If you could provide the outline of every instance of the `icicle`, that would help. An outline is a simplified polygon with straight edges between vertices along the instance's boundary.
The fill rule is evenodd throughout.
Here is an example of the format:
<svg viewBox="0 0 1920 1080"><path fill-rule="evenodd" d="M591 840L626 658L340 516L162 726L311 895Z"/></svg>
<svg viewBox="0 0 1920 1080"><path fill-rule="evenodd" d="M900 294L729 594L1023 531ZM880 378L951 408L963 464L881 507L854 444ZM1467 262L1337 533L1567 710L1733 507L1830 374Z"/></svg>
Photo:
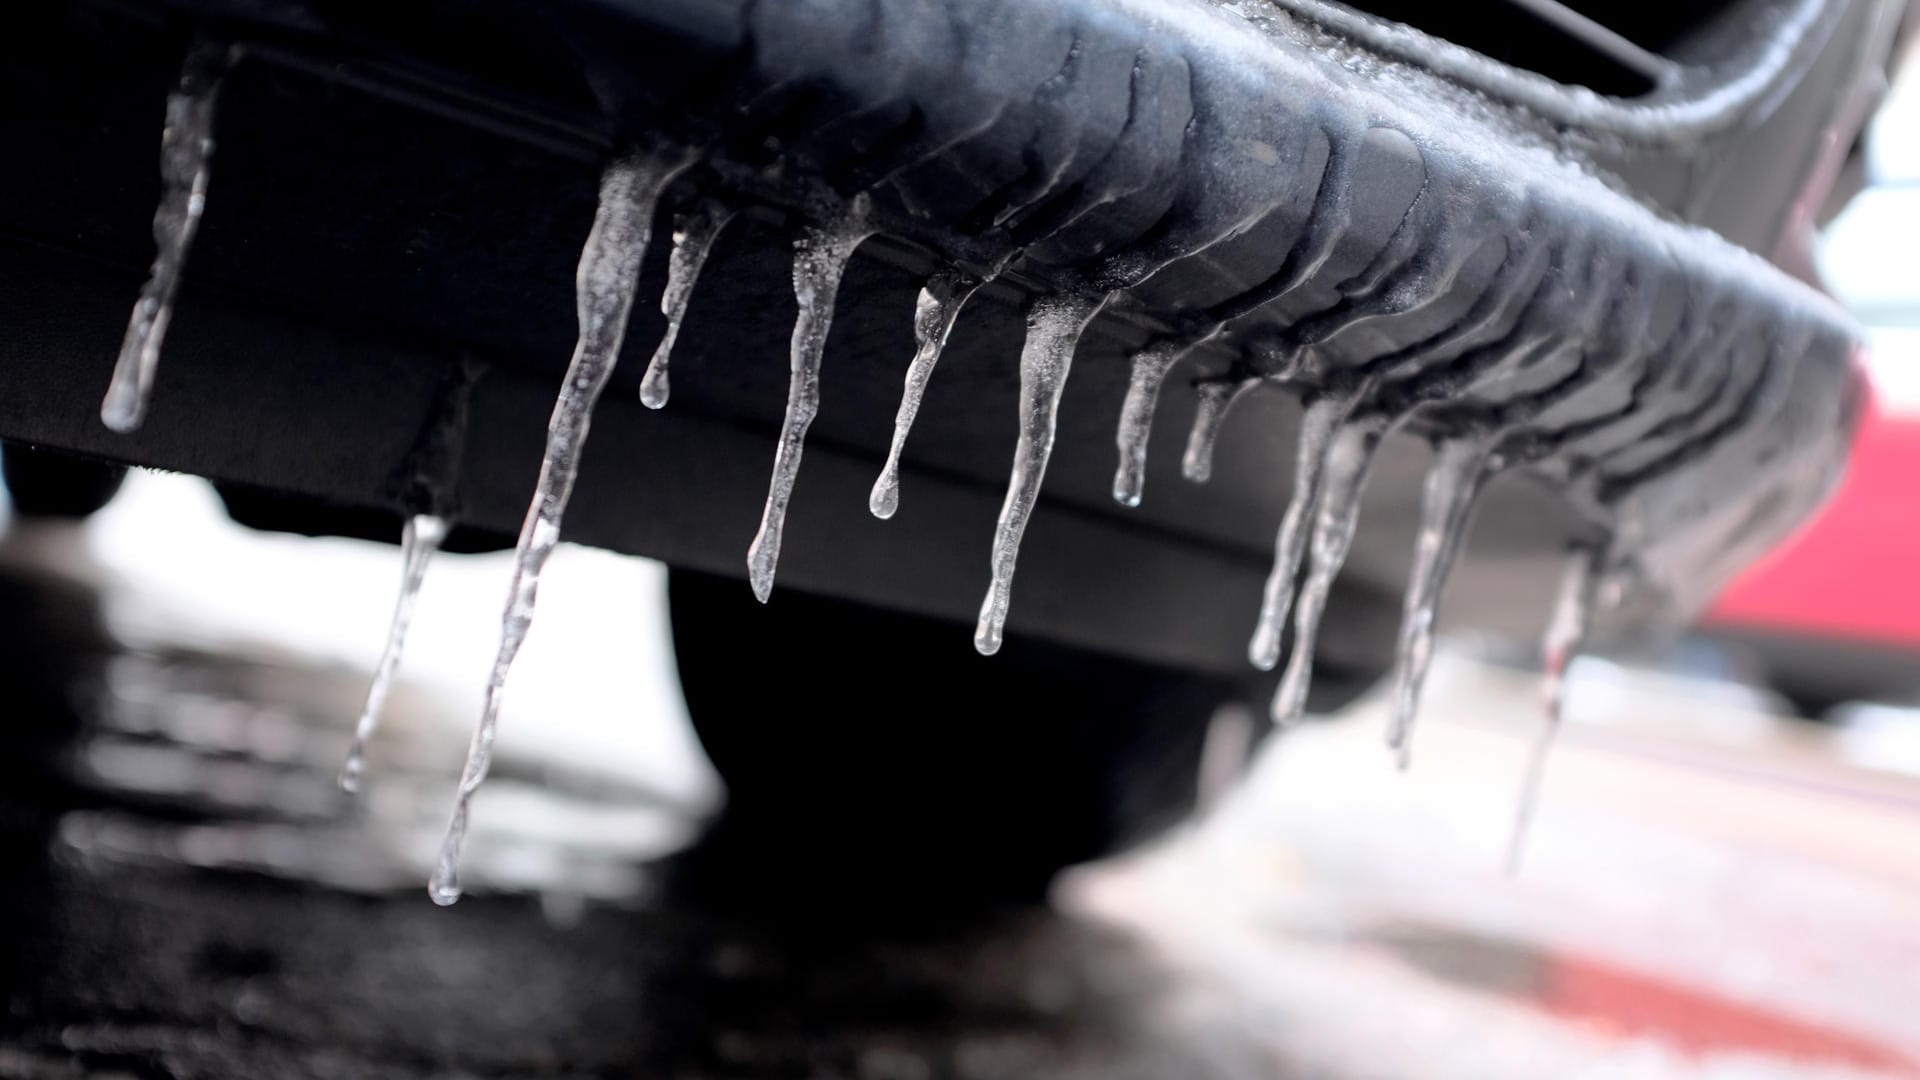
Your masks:
<svg viewBox="0 0 1920 1080"><path fill-rule="evenodd" d="M1395 749L1402 769L1410 762L1410 736L1425 678L1430 667L1436 610L1445 581L1461 548L1475 502L1486 476L1493 438L1445 441L1438 446L1424 486L1421 518L1412 570L1406 592L1396 652L1389 745Z"/></svg>
<svg viewBox="0 0 1920 1080"><path fill-rule="evenodd" d="M888 458L871 491L869 502L870 511L877 519L890 519L898 509L900 464L902 453L928 384L962 306L985 281L956 271L942 271L929 278L918 295L914 317L916 351L908 370L896 418Z"/></svg>
<svg viewBox="0 0 1920 1080"><path fill-rule="evenodd" d="M1316 400L1307 407L1301 421L1293 490L1276 537L1274 563L1264 589L1261 613L1249 646L1249 659L1259 670L1271 670L1278 662L1285 620L1292 604L1294 582L1308 538L1307 527L1318 503L1320 482L1336 432L1352 412L1354 397L1327 395Z"/></svg>
<svg viewBox="0 0 1920 1080"><path fill-rule="evenodd" d="M635 154L613 160L601 175L597 216L584 246L576 276L576 301L580 335L549 424L547 444L535 492L519 537L498 650L486 686L481 717L472 738L455 803L428 891L435 903L446 905L459 899L458 866L472 798L488 774L503 688L532 621L541 571L560 537L562 516L573 489L594 406L618 360L659 193L686 164L686 158L666 158Z"/></svg>
<svg viewBox="0 0 1920 1080"><path fill-rule="evenodd" d="M1286 671L1272 703L1271 714L1276 725L1292 724L1303 714L1310 686L1317 633L1334 580L1343 566L1356 531L1362 495L1381 440L1390 425L1389 418L1374 416L1341 425L1329 445L1321 503L1311 541L1309 573L1296 602L1294 642Z"/></svg>
<svg viewBox="0 0 1920 1080"><path fill-rule="evenodd" d="M1549 621L1542 645L1543 668L1542 699L1545 722L1532 746L1516 810L1507 853L1507 873L1518 874L1542 783L1547 756L1563 722L1565 678L1568 667L1587 637L1599 588L1601 553L1598 549L1577 551L1570 557L1564 572L1557 600Z"/></svg>
<svg viewBox="0 0 1920 1080"><path fill-rule="evenodd" d="M1260 382L1258 377L1232 380L1203 382L1198 385L1196 409L1182 461L1182 472L1185 479L1197 483L1206 483L1210 478L1215 447L1226 417L1233 404L1245 393Z"/></svg>
<svg viewBox="0 0 1920 1080"><path fill-rule="evenodd" d="M391 619L388 636L357 725L353 743L338 779L341 788L351 794L358 791L369 740L377 728L400 661L408 628L429 563L447 533L447 523L438 517L423 514L411 517L404 526L401 549L403 568L402 583Z"/></svg>
<svg viewBox="0 0 1920 1080"><path fill-rule="evenodd" d="M1171 368L1184 353L1184 349L1168 345L1160 345L1143 349L1133 355L1129 387L1122 406L1115 437L1118 459L1112 490L1113 498L1123 506L1137 507L1141 501L1147 460L1148 442L1161 389Z"/></svg>
<svg viewBox="0 0 1920 1080"><path fill-rule="evenodd" d="M999 515L991 556L992 580L982 606L974 638L975 649L983 655L992 655L1001 647L1020 541L1040 491L1055 435L1058 407L1079 338L1101 303L1074 297L1050 297L1037 301L1027 317L1027 332L1020 360L1020 419L1018 439L1007 492Z"/></svg>
<svg viewBox="0 0 1920 1080"><path fill-rule="evenodd" d="M805 435L818 409L820 367L840 280L854 248L869 234L866 196L857 196L852 205L833 220L805 229L796 244L793 279L798 311L790 343L790 379L789 394L761 524L748 552L749 578L755 597L764 603L770 596L780 551L785 516L801 462Z"/></svg>
<svg viewBox="0 0 1920 1080"><path fill-rule="evenodd" d="M640 384L640 400L649 409L660 409L666 405L669 394L669 360L696 283L713 245L721 231L738 211L712 199L703 199L676 221L667 279L662 295L661 308L668 324Z"/></svg>
<svg viewBox="0 0 1920 1080"><path fill-rule="evenodd" d="M161 153L162 194L151 226L158 251L148 277L135 304L101 408L102 423L116 432L129 433L141 426L148 406L162 343L169 324L181 273L204 208L214 147L213 128L216 100L226 58L225 49L201 44L190 54L174 91L167 98Z"/></svg>

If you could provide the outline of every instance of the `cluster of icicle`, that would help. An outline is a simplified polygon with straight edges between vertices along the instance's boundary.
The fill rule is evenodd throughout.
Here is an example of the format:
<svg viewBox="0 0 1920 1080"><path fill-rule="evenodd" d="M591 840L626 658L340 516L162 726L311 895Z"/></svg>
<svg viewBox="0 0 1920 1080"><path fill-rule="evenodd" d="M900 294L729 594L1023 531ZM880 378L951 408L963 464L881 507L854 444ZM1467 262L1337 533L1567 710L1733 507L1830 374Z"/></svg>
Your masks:
<svg viewBox="0 0 1920 1080"><path fill-rule="evenodd" d="M619 155L603 169L596 214L576 274L579 338L550 422L537 486L518 540L499 644L429 892L435 903L450 904L460 897L458 867L472 799L488 774L503 690L533 617L541 571L557 543L596 404L618 361L660 195L695 160L689 153L648 151ZM1389 412L1368 406L1377 377L1331 391L1308 389L1292 493L1275 541L1275 557L1248 656L1263 671L1278 665L1290 615L1293 647L1271 708L1276 724L1292 723L1305 710L1317 633L1332 585L1354 537L1362 492L1381 440L1414 410ZM115 431L135 430L145 414L180 274L206 199L219 62L196 55L168 100L162 146L163 193L153 222L158 254L130 322L101 412ZM749 582L761 602L770 595L808 428L818 409L822 357L840 279L856 246L873 231L864 196L803 230L796 243L792 280L799 309L790 341L790 389L760 527L748 551ZM1038 498L1055 435L1057 410L1080 335L1113 294L1106 297L1053 296L1032 303L1021 353L1018 440L990 557L990 582L973 639L978 652L992 655L1002 643L1021 538ZM1439 444L1425 485L1420 526L1397 646L1389 741L1405 765L1420 691L1430 663L1437 602L1467 530L1477 494L1488 479L1514 463L1502 450L1503 426L1485 426ZM919 294L912 325L916 342L885 463L871 493L870 511L889 519L899 507L901 455L925 391L961 307L990 277L947 268L932 275ZM705 198L677 216L662 307L668 326L641 382L641 401L655 410L668 403L670 354L705 259L734 210ZM419 514L404 527L402 585L387 640L339 782L350 792L359 787L367 748L398 666L407 627L427 566L449 526L437 517ZM1585 637L1605 559L1595 550L1576 553L1546 638L1548 724L1529 769L1512 850L1517 857L1548 741L1560 720L1560 680ZM1136 354L1117 432L1116 501L1131 508L1142 500L1148 438L1161 387L1192 345L1151 345ZM1181 471L1191 481L1207 480L1217 434L1233 403L1264 380L1256 376L1203 381Z"/></svg>

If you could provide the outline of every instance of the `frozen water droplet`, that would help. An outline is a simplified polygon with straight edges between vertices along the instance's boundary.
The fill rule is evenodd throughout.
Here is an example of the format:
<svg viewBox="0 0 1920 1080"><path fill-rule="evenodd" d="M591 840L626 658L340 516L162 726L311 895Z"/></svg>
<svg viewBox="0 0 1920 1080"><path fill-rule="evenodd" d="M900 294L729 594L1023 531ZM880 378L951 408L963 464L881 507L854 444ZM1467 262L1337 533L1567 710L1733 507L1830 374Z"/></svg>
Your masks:
<svg viewBox="0 0 1920 1080"><path fill-rule="evenodd" d="M224 48L198 44L188 58L174 91L167 98L161 152L162 193L151 227L158 252L135 304L100 411L102 422L115 432L128 433L140 428L147 410L162 343L169 325L183 267L204 208L214 147L213 126L218 90L226 61Z"/></svg>
<svg viewBox="0 0 1920 1080"><path fill-rule="evenodd" d="M352 745L338 780L342 789L350 793L358 792L369 741L379 724L382 712L400 662L408 628L429 563L447 533L447 523L440 518L424 514L411 517L404 526L401 549L403 567L402 582L391 619L388 636L357 725Z"/></svg>
<svg viewBox="0 0 1920 1080"><path fill-rule="evenodd" d="M899 472L902 453L926 389L959 312L984 280L955 271L943 271L930 277L918 296L914 316L915 354L909 366L895 422L888 457L870 493L869 510L876 518L889 519L897 512L899 497Z"/></svg>
<svg viewBox="0 0 1920 1080"><path fill-rule="evenodd" d="M1421 689L1431 663L1436 610L1447 577L1460 551L1478 494L1488 474L1488 460L1494 440L1490 437L1450 440L1439 444L1424 485L1421 519L1412 569L1404 600L1393 679L1391 724L1388 739L1403 769L1410 762L1410 731L1417 713Z"/></svg>
<svg viewBox="0 0 1920 1080"><path fill-rule="evenodd" d="M1118 459L1112 490L1115 500L1126 507L1138 506L1142 497L1150 432L1161 390L1171 368L1185 352L1183 348L1161 345L1144 349L1133 356L1129 385L1116 428Z"/></svg>
<svg viewBox="0 0 1920 1080"><path fill-rule="evenodd" d="M702 199L678 218L673 236L673 249L669 260L667 280L662 293L661 310L666 319L666 328L640 384L640 400L650 410L665 407L669 394L669 368L670 356L700 273L718 235L737 212L714 199Z"/></svg>
<svg viewBox="0 0 1920 1080"><path fill-rule="evenodd" d="M1587 638L1601 581L1601 551L1594 549L1573 552L1564 571L1557 600L1547 626L1542 645L1543 674L1542 691L1544 723L1530 751L1509 842L1506 865L1509 874L1518 874L1542 784L1547 757L1561 728L1564 715L1565 676L1570 663Z"/></svg>
<svg viewBox="0 0 1920 1080"><path fill-rule="evenodd" d="M428 890L435 904L451 904L459 898L458 866L472 799L489 771L502 695L510 670L532 622L541 572L560 537L561 522L576 479L594 407L618 360L660 191L687 165L687 157L634 154L614 159L601 174L597 215L583 249L576 275L576 299L580 335L549 424L547 445L535 491L519 537L498 648L485 691L481 717L473 734L454 807Z"/></svg>
<svg viewBox="0 0 1920 1080"><path fill-rule="evenodd" d="M1308 538L1307 528L1318 504L1320 484L1335 435L1353 410L1355 397L1327 395L1314 400L1304 411L1300 427L1293 489L1276 536L1274 564L1264 588L1261 612L1249 646L1249 659L1259 670L1271 670L1278 662L1286 617L1292 606L1294 584Z"/></svg>
<svg viewBox="0 0 1920 1080"><path fill-rule="evenodd" d="M1233 404L1260 381L1257 377L1203 382L1196 387L1198 399L1195 413L1182 460L1182 476L1191 482L1204 483L1210 479L1215 448L1226 417Z"/></svg>
<svg viewBox="0 0 1920 1080"><path fill-rule="evenodd" d="M1037 300L1027 317L1027 332L1020 359L1019 433L1008 487L998 520L991 555L992 579L981 609L974 639L976 649L983 655L993 655L1001 646L1021 538L1038 497L1055 436L1058 407L1079 337L1102 303L1067 295Z"/></svg>
<svg viewBox="0 0 1920 1080"><path fill-rule="evenodd" d="M818 409L820 368L841 277L855 247L872 231L867 222L868 203L864 194L832 220L805 229L796 244L793 279L798 310L790 343L790 378L789 393L761 524L748 552L749 580L756 598L765 603L770 596L779 557L785 516L801 463L806 433Z"/></svg>
<svg viewBox="0 0 1920 1080"><path fill-rule="evenodd" d="M1278 726L1296 722L1304 712L1311 684L1313 659L1318 630L1334 580L1343 566L1356 531L1362 495L1378 448L1391 422L1385 417L1371 416L1341 425L1329 446L1320 506L1310 544L1309 572L1296 601L1294 642L1287 667L1272 704L1272 718Z"/></svg>

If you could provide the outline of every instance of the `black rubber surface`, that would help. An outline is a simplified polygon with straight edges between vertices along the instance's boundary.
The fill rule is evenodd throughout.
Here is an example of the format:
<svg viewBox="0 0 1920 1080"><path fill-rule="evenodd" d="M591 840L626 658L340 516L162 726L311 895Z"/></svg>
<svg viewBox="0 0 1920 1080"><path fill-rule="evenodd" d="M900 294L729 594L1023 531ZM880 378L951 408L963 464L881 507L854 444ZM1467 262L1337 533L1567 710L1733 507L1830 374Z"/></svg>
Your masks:
<svg viewBox="0 0 1920 1080"><path fill-rule="evenodd" d="M1429 407L1410 427L1427 436L1511 423L1548 487L1496 484L1475 540L1508 587L1453 617L1496 630L1535 627L1543 568L1568 536L1631 523L1662 587L1681 609L1813 504L1843 453L1853 394L1846 322L1767 264L1672 216L1708 218L1752 248L1769 251L1818 167L1751 168L1775 123L1814 143L1878 66L1893 5L1834 0L1816 34L1793 29L1794 4L1766 4L1689 83L1622 104L1551 86L1499 102L1501 83L1432 77L1453 55L1440 46L1378 51L1331 39L1277 9L1257 25L1199 2L840 0L438 4L379 10L348 4L76 3L37 14L8 55L7 131L61 160L5 176L11 292L0 430L388 513L416 502L421 433L445 422L447 370L478 361L458 445L441 471L468 526L510 534L524 507L548 396L572 335L569 284L597 164L616 145L665 139L703 148L669 203L708 193L756 207L722 239L685 335L668 414L648 417L627 402L659 322L641 311L601 420L568 532L586 541L737 574L771 457L766 432L784 394L789 230L857 190L870 190L883 228L852 268L829 349L824 403L797 497L781 576L795 585L930 614L971 617L1011 435L1020 306L1046 291L1119 292L1081 346L1042 512L1027 544L1012 628L1190 667L1236 667L1291 463L1292 397L1367 385L1371 408ZM149 431L106 438L89 416L147 245L158 103L193 32L243 43L223 99L217 173ZM908 313L920 274L947 259L981 270L1014 259L962 318L910 450L902 516L882 526L859 518L910 344ZM1422 454L1410 438L1388 448L1326 648L1374 665L1405 567ZM1144 507L1126 515L1105 498L1125 354L1142 344L1208 338L1165 397ZM1286 373L1288 386L1239 407L1212 485L1184 490L1171 470L1194 382L1232 369ZM1499 366L1524 345L1535 357L1522 371ZM641 295L659 287L656 250Z"/></svg>

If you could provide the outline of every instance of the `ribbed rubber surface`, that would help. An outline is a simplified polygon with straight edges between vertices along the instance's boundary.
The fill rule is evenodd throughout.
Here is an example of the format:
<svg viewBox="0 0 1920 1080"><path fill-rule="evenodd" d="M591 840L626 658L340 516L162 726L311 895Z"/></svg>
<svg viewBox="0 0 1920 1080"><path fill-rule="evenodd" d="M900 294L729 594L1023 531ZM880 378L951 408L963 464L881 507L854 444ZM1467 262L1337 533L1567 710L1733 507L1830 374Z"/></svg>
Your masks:
<svg viewBox="0 0 1920 1080"><path fill-rule="evenodd" d="M1474 541L1510 583L1517 559L1554 550L1574 509L1588 540L1611 534L1682 609L1807 512L1843 462L1856 396L1850 326L1825 300L1747 251L1664 213L1721 221L1715 207L1766 192L1741 241L1766 250L1805 175L1753 170L1742 140L1776 120L1817 137L1842 96L1820 71L1873 72L1887 0L1827 0L1824 19L1787 19L1817 0L1771 0L1712 78L1622 105L1533 81L1504 101L1500 81L1442 80L1419 67L1455 54L1399 35L1373 48L1265 4L1156 0L492 0L378 6L320 0L74 0L64 14L31 19L5 69L18 85L6 127L27 145L50 144L46 167L7 175L0 227L28 243L1 254L22 272L4 321L18 342L0 399L1 434L366 508L405 509L392 484L439 410L440 367L478 362L471 435L454 464L464 523L509 534L523 511L547 409L572 331L571 281L599 164L633 143L691 147L699 159L667 192L667 214L707 196L754 210L729 229L695 295L672 407L654 415L631 400L654 333L641 310L596 428L590 463L568 536L735 574L766 482L765 431L785 390L791 234L865 193L880 233L861 247L843 288L782 582L954 618L974 607L1006 461L1022 305L1050 295L1108 298L1079 349L1012 626L1183 665L1238 664L1274 515L1289 484L1294 414L1270 399L1352 399L1353 416L1404 416L1406 430L1438 439L1499 436L1498 457L1545 481L1549 496L1487 512ZM162 98L194 33L238 43L242 57L222 98L219 163L149 429L108 439L95 421L103 358L150 249L152 153ZM1144 506L1125 512L1105 496L1128 353L1195 345L1169 381L1161 413L1182 424L1194 384L1265 375L1277 390L1238 406L1207 489L1179 489L1177 433L1157 425ZM927 270L1000 271L961 319L907 458L906 511L883 527L860 517L910 342L912 293ZM1351 565L1377 619L1403 578L1420 477L1386 453ZM1328 629L1352 625L1356 668L1376 663L1378 634L1349 601ZM660 255L643 274L641 296L657 295ZM1676 168L1702 184L1664 185Z"/></svg>
<svg viewBox="0 0 1920 1080"><path fill-rule="evenodd" d="M1011 262L1010 275L1035 291L1124 294L1117 312L1144 344L1205 344L1215 363L1279 377L1304 397L1362 390L1366 409L1418 412L1413 425L1438 437L1491 426L1514 431L1512 450L1554 477L1597 518L1654 541L1703 530L1730 556L1763 544L1818 500L1845 454L1853 407L1850 324L1822 297L1712 233L1664 219L1543 136L1539 123L1337 41L1304 50L1297 23L1258 28L1230 12L1194 2L816 0L812 2L627 4L628 17L702 31L716 42L715 77L627 83L624 116L711 149L715 183L792 204L872 192L891 232L976 270ZM1671 583L1713 580L1696 562Z"/></svg>

